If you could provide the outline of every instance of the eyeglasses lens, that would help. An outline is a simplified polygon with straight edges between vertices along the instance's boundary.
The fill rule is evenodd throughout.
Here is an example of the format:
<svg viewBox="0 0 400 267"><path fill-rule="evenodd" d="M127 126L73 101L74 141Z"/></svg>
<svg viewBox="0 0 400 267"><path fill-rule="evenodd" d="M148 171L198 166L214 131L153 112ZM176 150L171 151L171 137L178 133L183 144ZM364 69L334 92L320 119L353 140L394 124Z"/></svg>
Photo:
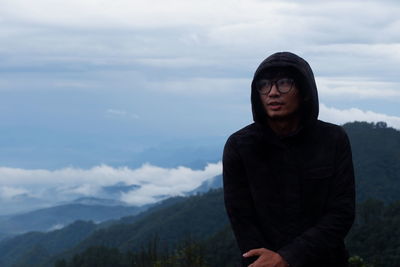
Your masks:
<svg viewBox="0 0 400 267"><path fill-rule="evenodd" d="M259 81L261 82L259 84L258 91L262 94L268 94L272 88L272 87L274 83L277 87L277 90L281 93L286 93L290 91L292 87L294 82L293 79L287 78L281 78L283 79L276 80L276 81L264 79Z"/></svg>

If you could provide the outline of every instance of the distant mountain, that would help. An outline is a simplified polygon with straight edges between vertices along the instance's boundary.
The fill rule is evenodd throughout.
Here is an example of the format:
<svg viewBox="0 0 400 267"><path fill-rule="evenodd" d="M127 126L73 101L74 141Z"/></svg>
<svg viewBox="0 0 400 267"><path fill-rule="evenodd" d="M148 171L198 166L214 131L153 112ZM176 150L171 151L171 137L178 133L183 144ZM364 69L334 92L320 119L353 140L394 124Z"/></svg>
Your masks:
<svg viewBox="0 0 400 267"><path fill-rule="evenodd" d="M118 200L111 199L107 199L91 197L82 197L84 198L79 198L71 202L70 204L76 204L89 205L108 206L128 206L126 203Z"/></svg>
<svg viewBox="0 0 400 267"><path fill-rule="evenodd" d="M179 203L187 199L183 197L174 197L153 205L149 210L135 215L132 214L117 220L116 219L97 224L90 222L77 221L61 229L47 232L31 232L6 239L0 242L0 267L14 266L21 266L20 267L41 265L38 263L52 262L56 254L63 252L63 256L70 249L77 245L96 230L107 229L115 225L129 225L145 218L150 214L172 207ZM51 263L47 266L53 266ZM146 206L145 209L151 206ZM70 255L70 252L65 255Z"/></svg>
<svg viewBox="0 0 400 267"><path fill-rule="evenodd" d="M0 241L8 237L9 236L11 235L4 233L0 232Z"/></svg>
<svg viewBox="0 0 400 267"><path fill-rule="evenodd" d="M67 203L61 203L53 207L39 209L14 215L4 216L0 216L0 240L6 237L31 231L49 231L61 228L71 223L76 220L90 220L98 222L115 219L130 215L135 215L153 205L147 205L139 207L135 207L129 206L124 202L118 200L107 198L83 197ZM117 183L113 185L104 187L102 189L108 197L117 196L122 192L128 192L133 190L140 189L140 185L127 185L124 183ZM211 189L222 187L222 176L218 176L204 182L197 188L187 193L189 195L197 193L204 193ZM169 196L161 195L160 200Z"/></svg>
<svg viewBox="0 0 400 267"><path fill-rule="evenodd" d="M123 182L120 182L110 186L106 186L102 187L102 189L107 195L116 196L114 195L118 196L122 193L125 193L139 189L142 186L133 184L134 185L128 185Z"/></svg>
<svg viewBox="0 0 400 267"><path fill-rule="evenodd" d="M1 216L0 217L0 221L2 216L4 215L10 215L12 214L28 212L39 208L49 207L49 203L46 200L36 197L30 195L25 193L23 193L13 197L11 200L3 199L1 200L0 211Z"/></svg>
<svg viewBox="0 0 400 267"><path fill-rule="evenodd" d="M125 217L119 220L115 220L109 223L107 222L88 228L86 232L79 235L87 237L79 240L75 239L75 246L70 243L69 247L59 257L69 257L89 247L97 245L102 245L110 247L117 247L123 250L138 249L145 243L153 238L157 235L163 244L172 245L190 235L196 238L204 238L210 236L224 228L227 223L227 218L223 207L222 194L222 190L216 190L203 195L198 195L187 198L181 197L172 198L164 201L159 204L136 216ZM31 250L41 248L41 252L48 256L36 260L36 263L44 263L44 259L52 262L57 258L54 256L60 252L49 249L46 244L51 240L55 246L64 247L57 242L62 242L61 240L55 241L54 236L67 236L66 232L70 231L71 225L62 229L45 233L29 233L22 235L0 242L0 262L2 267L10 266L16 263L16 259L25 259L26 261L19 260L20 266L28 266L23 264L30 264L29 266L34 266L32 259L28 257ZM53 266L50 262L48 266Z"/></svg>
<svg viewBox="0 0 400 267"><path fill-rule="evenodd" d="M30 231L49 231L61 228L77 220L85 220L99 222L120 218L124 216L137 214L147 208L145 207L114 205L117 203L109 200L89 199L81 199L76 201L78 203L67 204L16 215L3 218L0 222L0 232L4 233L4 235L14 235ZM102 206L98 204L102 202Z"/></svg>
<svg viewBox="0 0 400 267"><path fill-rule="evenodd" d="M205 181L198 187L193 190L188 192L187 195L190 195L198 193L203 193L207 192L212 189L215 189L222 188L222 175L219 175Z"/></svg>

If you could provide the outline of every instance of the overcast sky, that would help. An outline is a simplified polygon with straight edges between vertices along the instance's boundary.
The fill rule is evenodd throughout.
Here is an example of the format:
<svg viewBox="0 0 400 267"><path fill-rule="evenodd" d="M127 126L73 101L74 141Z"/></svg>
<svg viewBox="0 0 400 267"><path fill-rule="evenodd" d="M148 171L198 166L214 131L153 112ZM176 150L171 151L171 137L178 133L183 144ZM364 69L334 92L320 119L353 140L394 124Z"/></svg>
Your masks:
<svg viewBox="0 0 400 267"><path fill-rule="evenodd" d="M98 0L0 0L0 154L1 166L17 169L62 169L69 166L90 168L103 163L121 166L137 153L165 142L185 140L192 145L208 138L223 140L232 132L252 122L250 103L250 83L254 70L265 57L277 51L291 51L306 59L314 70L320 97L320 119L340 124L350 121L385 121L391 126L400 129L400 18L400 5L398 1L327 1L183 0L116 0L112 1Z"/></svg>

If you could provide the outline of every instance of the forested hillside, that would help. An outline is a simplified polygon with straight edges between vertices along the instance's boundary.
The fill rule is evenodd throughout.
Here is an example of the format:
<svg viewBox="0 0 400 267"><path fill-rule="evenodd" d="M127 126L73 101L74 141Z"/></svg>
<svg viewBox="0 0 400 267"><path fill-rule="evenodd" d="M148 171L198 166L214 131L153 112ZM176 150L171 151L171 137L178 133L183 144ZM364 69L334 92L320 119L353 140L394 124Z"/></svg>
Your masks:
<svg viewBox="0 0 400 267"><path fill-rule="evenodd" d="M357 219L347 239L347 246L352 255L359 255L374 266L377 267L396 267L400 266L400 201L385 205L382 201L375 199L369 199L358 205L358 214Z"/></svg>
<svg viewBox="0 0 400 267"><path fill-rule="evenodd" d="M140 250L124 250L99 246L94 246L76 254L68 260L58 260L56 267L109 266L101 264L113 261L118 263L120 267L154 267L158 266L173 267L185 267L189 266L200 267L230 267L239 266L240 254L228 223L224 228L207 238L199 239L187 238L182 240L175 246L169 246L156 239L150 240ZM381 201L370 199L358 205L358 218L346 241L351 257L351 267L400 267L400 201L386 206ZM97 257L94 255L103 255Z"/></svg>
<svg viewBox="0 0 400 267"><path fill-rule="evenodd" d="M357 187L357 200L361 202L369 198L374 198L382 200L387 204L400 199L400 132L392 128L388 128L384 122L375 123L359 122L345 124L344 127L350 138L352 148L355 171Z"/></svg>
<svg viewBox="0 0 400 267"><path fill-rule="evenodd" d="M62 248L59 242L65 242L61 239L51 239L52 233L33 233L9 240L0 243L0 266L12 266L64 266L109 266L108 262L113 262L113 266L123 266L150 267L154 266L232 267L238 264L240 256L227 219L223 204L223 191L219 189L186 198L181 197L168 200L136 216L127 217L120 220L104 223L79 234L83 238L69 242L67 247ZM357 186L357 216L355 224L346 241L351 255L360 257L352 257L353 267L400 267L400 132L387 127L384 123L373 124L358 122L344 125L352 144ZM57 233L61 238L65 233L63 228ZM72 237L74 232L69 232ZM365 259L363 264L361 258Z"/></svg>
<svg viewBox="0 0 400 267"><path fill-rule="evenodd" d="M209 237L226 227L228 221L224 210L222 190L218 189L203 195L198 195L187 198L180 197L168 200L138 216L127 217L119 220L97 226L96 231L82 228L80 232L76 232L77 237L83 237L75 243L75 247L65 246L63 254L60 250L55 251L46 244L52 243L57 246L62 240L53 240L52 233L30 233L0 243L0 266L34 266L51 266L56 255L60 253L59 257L64 257L68 258L91 247L100 246L111 248L117 248L123 251L138 251L151 240L157 238L160 247L174 249L179 242L189 237L199 241ZM38 257L30 252L39 248L42 256ZM62 235L68 228L55 231L58 236ZM69 231L70 238L75 235Z"/></svg>
<svg viewBox="0 0 400 267"><path fill-rule="evenodd" d="M35 266L35 264L47 261L52 255L58 254L73 247L92 233L97 227L93 222L88 222L78 221L60 230L53 231L48 233L34 232L29 233L18 236L9 240L4 241L0 243L0 266L11 266L15 263L15 266Z"/></svg>

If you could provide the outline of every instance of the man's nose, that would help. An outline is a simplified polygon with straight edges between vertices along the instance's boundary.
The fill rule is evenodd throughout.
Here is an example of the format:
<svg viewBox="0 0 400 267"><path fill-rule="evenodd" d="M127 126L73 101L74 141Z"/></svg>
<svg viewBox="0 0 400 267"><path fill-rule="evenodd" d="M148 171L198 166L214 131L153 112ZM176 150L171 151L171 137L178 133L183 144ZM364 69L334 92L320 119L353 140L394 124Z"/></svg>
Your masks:
<svg viewBox="0 0 400 267"><path fill-rule="evenodd" d="M280 94L280 93L278 89L276 84L274 83L272 86L270 91L268 95L271 96L279 96Z"/></svg>

